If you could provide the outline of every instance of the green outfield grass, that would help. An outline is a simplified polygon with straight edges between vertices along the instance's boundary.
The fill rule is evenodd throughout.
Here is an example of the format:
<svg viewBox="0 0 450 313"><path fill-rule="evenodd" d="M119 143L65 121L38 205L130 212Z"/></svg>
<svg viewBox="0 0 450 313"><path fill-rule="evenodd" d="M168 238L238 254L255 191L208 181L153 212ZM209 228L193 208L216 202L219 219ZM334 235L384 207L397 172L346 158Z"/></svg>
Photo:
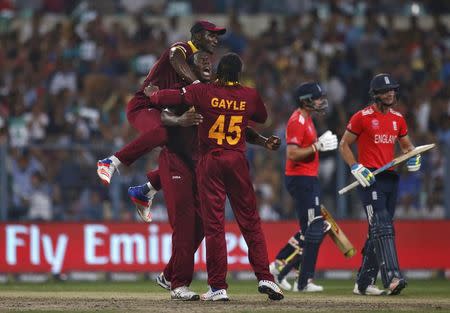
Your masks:
<svg viewBox="0 0 450 313"><path fill-rule="evenodd" d="M348 312L450 312L450 281L441 279L433 280L410 280L407 288L400 296L368 297L352 295L354 281L344 280L318 280L317 283L325 286L325 292L318 294L308 294L285 291L285 299L280 302L267 301L265 295L258 294L256 281L229 281L228 293L231 301L227 303L209 303L199 302L183 303L169 300L169 294L151 281L127 282L51 282L39 284L31 283L14 283L0 284L0 312L21 312L25 311L36 312L129 312L240 312ZM202 293L207 289L205 281L195 281L192 285L192 290Z"/></svg>

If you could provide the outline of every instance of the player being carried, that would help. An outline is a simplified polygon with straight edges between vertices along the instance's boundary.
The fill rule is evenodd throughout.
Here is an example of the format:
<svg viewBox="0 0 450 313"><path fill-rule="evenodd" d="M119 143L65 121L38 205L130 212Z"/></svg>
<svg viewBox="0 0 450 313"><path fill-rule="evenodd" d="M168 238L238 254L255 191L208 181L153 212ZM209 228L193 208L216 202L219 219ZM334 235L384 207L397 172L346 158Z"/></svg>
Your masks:
<svg viewBox="0 0 450 313"><path fill-rule="evenodd" d="M139 158L158 146L162 146L167 140L167 133L161 122L159 110L151 107L148 97L144 94L144 88L150 84L157 86L161 89L174 88L180 88L194 82L199 82L198 78L192 71L186 61L191 55L200 49L212 54L218 43L218 36L224 34L226 30L206 21L198 21L191 28L191 40L187 42L176 42L170 48L166 49L150 71L140 88L128 103L126 112L129 123L139 132L139 136L113 155L97 162L97 173L104 185L109 185L112 177L116 170L122 165L129 166ZM151 214L150 210L151 202L156 192L161 188L158 169L147 173L149 182L139 189L129 189L129 196L135 204L138 212L142 219L147 222L151 222Z"/></svg>
<svg viewBox="0 0 450 313"><path fill-rule="evenodd" d="M163 123L168 129L168 140L159 157L159 168L161 175L161 183L166 201L169 219L173 230L172 239L172 256L164 270L157 278L157 283L162 287L171 291L171 299L176 300L192 301L199 299L199 295L188 289L192 280L194 265L194 254L204 237L196 180L195 169L198 157L197 126L203 121L203 117L186 106L177 106L170 111L166 109L162 112L161 117ZM202 82L209 82L210 72L204 70L212 68L207 52L198 51L189 58L188 62L197 76L202 78ZM258 144L272 150L278 149L281 142L279 138L274 136L266 138L258 134L252 129L248 127L245 129L247 142Z"/></svg>
<svg viewBox="0 0 450 313"><path fill-rule="evenodd" d="M250 177L248 164L245 154L246 147L244 131L250 120L263 124L267 118L267 112L261 97L255 89L242 86L239 82L239 76L242 70L242 62L237 54L230 53L223 56L219 62L216 82L209 84L193 84L180 90L162 90L158 92L149 89L151 102L159 106L179 105L183 103L195 107L197 112L203 116L203 121L199 126L199 159L196 172L197 176L203 223L206 241L206 253L209 290L200 297L204 301L228 300L226 279L227 271L227 253L225 235L225 200L227 195L236 219L248 247L249 260L258 280L258 291L267 294L271 300L280 300L284 297L282 291L274 282L273 277L270 273L266 242L262 231L260 218L256 206L256 197Z"/></svg>

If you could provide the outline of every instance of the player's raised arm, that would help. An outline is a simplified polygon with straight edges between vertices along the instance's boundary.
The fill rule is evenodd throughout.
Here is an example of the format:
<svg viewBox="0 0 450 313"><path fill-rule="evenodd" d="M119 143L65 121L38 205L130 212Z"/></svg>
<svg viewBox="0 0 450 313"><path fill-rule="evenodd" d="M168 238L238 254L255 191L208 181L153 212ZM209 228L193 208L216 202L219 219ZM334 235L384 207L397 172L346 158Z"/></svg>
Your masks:
<svg viewBox="0 0 450 313"><path fill-rule="evenodd" d="M179 76L185 81L190 84L191 83L198 80L198 79L194 73L191 69L187 62L185 53L182 51L182 47L175 46L171 48L170 53L170 58L169 56L170 63Z"/></svg>

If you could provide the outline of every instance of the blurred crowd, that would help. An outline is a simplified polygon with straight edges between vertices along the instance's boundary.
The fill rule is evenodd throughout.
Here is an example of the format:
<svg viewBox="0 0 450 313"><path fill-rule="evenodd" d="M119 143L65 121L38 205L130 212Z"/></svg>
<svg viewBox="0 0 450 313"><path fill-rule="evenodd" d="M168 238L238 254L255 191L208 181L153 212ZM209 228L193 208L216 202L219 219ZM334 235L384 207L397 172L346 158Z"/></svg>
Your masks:
<svg viewBox="0 0 450 313"><path fill-rule="evenodd" d="M7 149L6 161L0 168L8 171L8 220L136 220L135 208L126 196L127 186L144 183L146 170L157 167L157 150L114 177L109 188L101 186L96 174L96 160L111 154L133 138L137 134L127 123L124 110L127 102L163 50L176 41L189 39L189 30L180 27L178 16L167 17L168 23L153 23L151 17L127 8L126 13L132 17L133 27L116 21L105 24L103 12L69 5L70 1L32 1L36 5L30 18L16 18L20 1L0 1L0 11L10 5L11 16L0 18L0 149ZM285 124L293 110L292 91L299 83L310 80L319 80L327 91L330 107L326 115L316 117L316 126L319 134L330 128L341 137L350 116L369 102L368 85L374 73L389 72L399 81L401 88L396 109L406 117L413 142L418 145L436 142L438 147L423 156L422 171L415 173L401 172L398 207L398 218L442 218L444 214L444 181L449 157L444 151L450 144L450 31L438 14L433 16L433 26L426 31L419 27L417 16L410 16L407 29L396 29L394 15L380 15L377 10L365 10L363 23L357 23L349 10L337 5L338 1L318 1L323 5L328 5L328 16L322 17L319 10L291 11L289 15L273 16L266 30L256 37L247 35L236 9L228 14L227 33L221 39L221 47L214 57L215 62L226 51L239 52L245 63L244 84L255 86L262 94L270 115L270 121L259 131L284 137ZM284 169L285 147L273 153L249 146L248 153L261 216L266 221L295 218L291 200L284 187ZM336 204L338 167L346 167L335 151L322 155L320 178L323 185L323 201L332 211ZM345 218L363 218L359 199L350 194ZM167 220L161 191L154 202L154 220ZM114 4L111 13L120 8L146 1L108 1ZM44 9L48 12L64 13L63 18L49 24L47 15L41 13ZM263 7L266 1L249 1L248 3ZM167 8L169 1L151 1ZM196 1L185 1L194 9ZM210 1L218 6L226 1ZM299 1L304 5L312 1Z"/></svg>

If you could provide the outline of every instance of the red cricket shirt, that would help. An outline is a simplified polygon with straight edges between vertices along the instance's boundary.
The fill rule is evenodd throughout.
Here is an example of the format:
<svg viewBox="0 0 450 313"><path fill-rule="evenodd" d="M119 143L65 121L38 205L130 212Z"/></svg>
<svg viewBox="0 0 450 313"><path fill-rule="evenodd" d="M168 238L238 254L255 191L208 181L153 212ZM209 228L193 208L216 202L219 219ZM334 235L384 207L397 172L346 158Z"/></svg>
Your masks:
<svg viewBox="0 0 450 313"><path fill-rule="evenodd" d="M289 145L296 145L302 148L308 147L317 141L317 133L311 117L304 117L299 110L295 110L288 121L286 129L286 143ZM285 173L288 176L318 176L319 164L319 155L317 151L306 160L300 161L295 161L288 159L286 160Z"/></svg>
<svg viewBox="0 0 450 313"><path fill-rule="evenodd" d="M347 126L347 130L357 136L358 162L368 168L379 168L391 161L394 157L395 144L398 138L408 135L407 126L404 117L398 112L390 109L385 113L379 112L373 104L359 111L352 116Z"/></svg>

